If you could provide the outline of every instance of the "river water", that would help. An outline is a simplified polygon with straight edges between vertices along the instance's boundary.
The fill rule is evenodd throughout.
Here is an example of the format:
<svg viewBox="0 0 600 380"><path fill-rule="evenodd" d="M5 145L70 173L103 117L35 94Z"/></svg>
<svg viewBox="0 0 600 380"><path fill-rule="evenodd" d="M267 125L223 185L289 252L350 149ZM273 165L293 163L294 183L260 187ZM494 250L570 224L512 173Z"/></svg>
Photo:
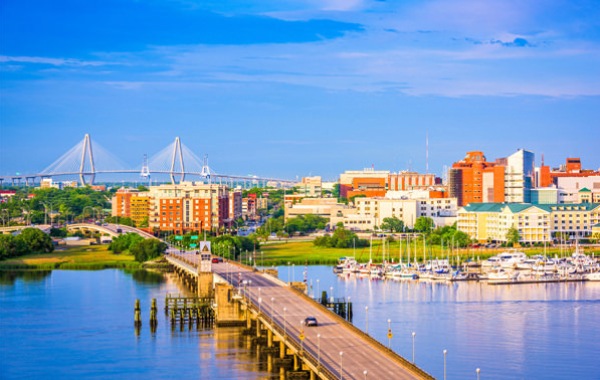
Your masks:
<svg viewBox="0 0 600 380"><path fill-rule="evenodd" d="M447 350L446 369L447 379L476 379L476 368L480 368L480 379L600 379L600 323L600 283L575 283L493 286L482 283L442 283L374 281L364 278L334 275L329 266L279 267L280 279L302 281L305 271L310 294L325 291L337 298L350 296L354 311L353 323L411 361L414 341L415 363L440 380L444 372L443 350ZM119 270L87 271L57 271L49 273L21 276L0 273L0 379L29 378L167 378L254 379L278 378L263 370L264 366L244 343L240 328L203 329L171 327L162 312L165 295L182 293L179 285L171 279L163 280L154 276L133 275ZM159 324L156 333L151 333L148 321L151 298L158 298ZM143 325L137 336L133 327L133 308L135 299L141 300ZM388 341L388 326L392 329L393 337Z"/></svg>

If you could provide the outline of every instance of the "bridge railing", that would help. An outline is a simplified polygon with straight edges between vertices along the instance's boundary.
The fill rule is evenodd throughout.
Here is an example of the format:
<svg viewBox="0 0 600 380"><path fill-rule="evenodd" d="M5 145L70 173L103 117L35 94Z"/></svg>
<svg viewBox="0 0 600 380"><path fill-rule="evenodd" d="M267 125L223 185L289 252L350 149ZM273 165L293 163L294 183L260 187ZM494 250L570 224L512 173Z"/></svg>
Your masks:
<svg viewBox="0 0 600 380"><path fill-rule="evenodd" d="M271 328L272 329L285 339L285 343L293 348L304 361L309 363L317 372L317 374L320 378L324 377L328 379L336 379L340 378L340 373L336 374L334 373L320 362L317 358L318 354L315 350L300 343L299 338L289 332L277 324L272 319L273 316L269 315L269 318L263 317L268 323ZM251 309L260 317L261 315L265 316L267 315L263 310L259 310L257 306L251 300L248 304ZM308 353L310 355L304 355L304 352Z"/></svg>
<svg viewBox="0 0 600 380"><path fill-rule="evenodd" d="M312 302L322 308L324 312L328 312L328 315L357 334L361 336L372 344L379 350L387 354L392 359L403 366L408 368L422 378L435 380L435 378L416 365L398 354L354 325L343 318L332 312L324 306L297 289L291 289L308 302Z"/></svg>

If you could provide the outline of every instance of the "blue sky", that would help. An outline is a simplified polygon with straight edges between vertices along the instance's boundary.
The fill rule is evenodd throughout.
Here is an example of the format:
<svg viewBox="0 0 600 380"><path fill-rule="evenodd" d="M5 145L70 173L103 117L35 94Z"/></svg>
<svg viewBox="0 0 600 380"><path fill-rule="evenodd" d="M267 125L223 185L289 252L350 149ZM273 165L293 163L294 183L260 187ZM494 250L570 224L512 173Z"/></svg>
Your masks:
<svg viewBox="0 0 600 380"><path fill-rule="evenodd" d="M506 157L521 147L535 152L538 164L543 153L546 163L557 167L567 156L580 156L585 168L600 168L600 9L596 1L431 0L409 1L316 0L276 1L114 0L92 1L68 0L5 0L0 3L0 175L41 171L90 133L92 140L133 168L141 164L144 153L153 156L177 137L198 156L208 155L213 170L225 174L251 174L289 178L317 174L329 179L348 169L425 170L425 140L429 138L429 171L441 175L444 166L462 158L468 150L483 150L488 159Z"/></svg>

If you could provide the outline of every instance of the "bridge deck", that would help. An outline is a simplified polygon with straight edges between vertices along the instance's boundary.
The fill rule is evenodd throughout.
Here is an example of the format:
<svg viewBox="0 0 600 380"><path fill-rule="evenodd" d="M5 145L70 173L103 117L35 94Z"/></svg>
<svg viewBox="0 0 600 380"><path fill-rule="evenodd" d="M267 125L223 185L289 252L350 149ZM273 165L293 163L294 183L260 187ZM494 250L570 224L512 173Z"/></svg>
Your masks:
<svg viewBox="0 0 600 380"><path fill-rule="evenodd" d="M384 347L337 316L303 295L298 293L279 281L268 276L233 263L226 262L212 265L213 272L219 275L234 286L244 289L243 281L247 282L245 295L255 306L260 308L262 314L286 332L289 338L299 343L300 331L304 331L305 338L303 342L304 351L316 358L320 357L320 363L339 378L350 379L363 379L365 369L368 373L368 378L381 379L432 379L429 375ZM315 316L319 323L318 327L302 327L301 322L308 316ZM195 254L184 254L185 260L194 263L199 259ZM176 255L170 255L172 262L176 262Z"/></svg>

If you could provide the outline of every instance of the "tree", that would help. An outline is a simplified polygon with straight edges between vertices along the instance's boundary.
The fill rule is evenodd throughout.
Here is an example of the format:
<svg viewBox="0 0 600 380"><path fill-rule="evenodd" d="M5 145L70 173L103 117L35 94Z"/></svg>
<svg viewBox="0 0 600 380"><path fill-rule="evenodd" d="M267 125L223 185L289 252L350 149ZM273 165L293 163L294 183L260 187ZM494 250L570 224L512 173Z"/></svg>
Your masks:
<svg viewBox="0 0 600 380"><path fill-rule="evenodd" d="M27 253L28 249L26 245L21 239L17 239L15 236L11 235L0 234L0 260L15 257L21 256Z"/></svg>
<svg viewBox="0 0 600 380"><path fill-rule="evenodd" d="M414 226L414 230L428 234L431 232L434 226L434 222L432 218L421 216L416 219Z"/></svg>
<svg viewBox="0 0 600 380"><path fill-rule="evenodd" d="M126 251L130 251L131 254L131 248L136 244L145 239L139 235L135 233L127 233L119 236L112 241L108 248L111 251L116 254Z"/></svg>
<svg viewBox="0 0 600 380"><path fill-rule="evenodd" d="M507 231L506 236L507 244L512 244L513 246L517 244L520 240L520 236L519 232L516 228L512 227Z"/></svg>
<svg viewBox="0 0 600 380"><path fill-rule="evenodd" d="M54 246L52 240L49 235L36 228L24 228L18 236L17 234L17 239L22 241L27 247L30 252L37 253L48 253L54 251Z"/></svg>
<svg viewBox="0 0 600 380"><path fill-rule="evenodd" d="M144 262L160 256L165 252L168 247L165 243L157 239L145 239L136 243L130 248L130 252L134 255L136 261L140 262Z"/></svg>
<svg viewBox="0 0 600 380"><path fill-rule="evenodd" d="M385 231L386 230L392 232L401 232L404 228L404 224L401 220L394 216L395 217L388 217L383 219L383 223L380 225L381 229Z"/></svg>

